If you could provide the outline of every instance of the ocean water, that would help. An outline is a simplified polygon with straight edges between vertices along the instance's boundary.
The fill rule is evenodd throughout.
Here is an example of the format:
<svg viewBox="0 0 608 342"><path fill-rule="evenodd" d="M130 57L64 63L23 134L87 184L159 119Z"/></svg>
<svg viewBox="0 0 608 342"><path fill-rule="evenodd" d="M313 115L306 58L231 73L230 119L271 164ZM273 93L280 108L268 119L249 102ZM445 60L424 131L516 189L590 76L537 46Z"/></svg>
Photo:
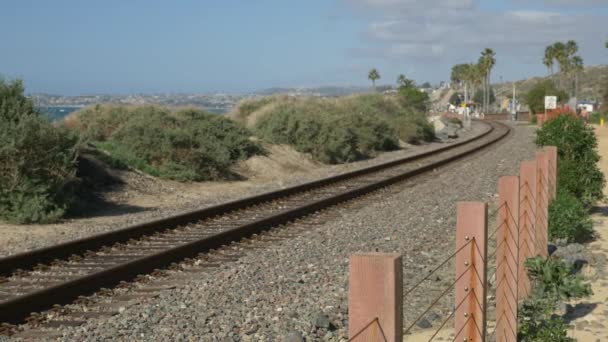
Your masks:
<svg viewBox="0 0 608 342"><path fill-rule="evenodd" d="M62 119L69 114L82 108L83 107L73 107L75 106L65 107L55 106L53 107L43 107L39 108L40 112L44 115L48 116L51 121L58 121Z"/></svg>

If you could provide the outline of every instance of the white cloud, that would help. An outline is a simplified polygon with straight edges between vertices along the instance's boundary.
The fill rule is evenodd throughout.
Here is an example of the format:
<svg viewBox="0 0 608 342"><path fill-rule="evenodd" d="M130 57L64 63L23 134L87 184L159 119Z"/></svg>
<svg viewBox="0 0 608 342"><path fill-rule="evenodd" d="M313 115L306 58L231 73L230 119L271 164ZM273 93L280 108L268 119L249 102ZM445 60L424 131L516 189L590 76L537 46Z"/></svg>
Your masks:
<svg viewBox="0 0 608 342"><path fill-rule="evenodd" d="M529 64L535 61L539 70L543 70L540 59L545 47L555 41L574 39L580 44L583 58L598 61L605 52L603 43L608 35L608 25L601 25L608 19L606 15L590 13L572 13L514 8L502 11L482 9L475 0L427 0L423 1L405 0L352 0L347 3L370 13L368 26L363 35L364 47L353 50L357 54L365 58L383 59L381 62L423 65L429 70L442 66L444 70L455 63L467 61L474 62L483 48L488 47L495 49L499 59L508 60L510 64ZM576 1L556 0L562 3L572 3ZM578 1L590 3L595 0Z"/></svg>

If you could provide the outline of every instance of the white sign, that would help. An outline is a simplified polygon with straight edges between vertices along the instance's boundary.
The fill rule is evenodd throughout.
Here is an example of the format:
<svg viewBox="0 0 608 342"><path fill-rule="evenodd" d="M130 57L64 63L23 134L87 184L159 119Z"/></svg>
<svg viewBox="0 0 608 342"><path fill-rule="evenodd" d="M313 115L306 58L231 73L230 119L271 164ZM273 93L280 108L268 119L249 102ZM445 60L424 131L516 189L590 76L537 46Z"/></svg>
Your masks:
<svg viewBox="0 0 608 342"><path fill-rule="evenodd" d="M557 107L557 97L555 96L545 96L545 109L556 109Z"/></svg>

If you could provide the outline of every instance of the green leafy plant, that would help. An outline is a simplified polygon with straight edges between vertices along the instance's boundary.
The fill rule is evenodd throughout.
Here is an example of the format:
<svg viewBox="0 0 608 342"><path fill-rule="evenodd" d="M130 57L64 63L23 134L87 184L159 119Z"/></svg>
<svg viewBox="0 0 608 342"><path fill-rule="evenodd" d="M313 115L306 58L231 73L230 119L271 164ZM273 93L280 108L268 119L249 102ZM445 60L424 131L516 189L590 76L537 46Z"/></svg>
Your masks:
<svg viewBox="0 0 608 342"><path fill-rule="evenodd" d="M74 202L74 184L76 169L76 159L79 142L78 136L59 128L55 127L36 111L31 100L24 95L24 88L20 81L7 82L0 78L0 219L15 223L37 223L52 222L61 218Z"/></svg>
<svg viewBox="0 0 608 342"><path fill-rule="evenodd" d="M590 285L583 282L582 276L572 274L572 269L559 259L536 257L527 260L525 264L529 275L533 283L533 290L531 296L523 302L519 315L520 319L518 333L518 340L543 342L547 341L564 342L575 341L567 336L567 326L562 317L554 314L556 304L562 301L588 296L592 293Z"/></svg>
<svg viewBox="0 0 608 342"><path fill-rule="evenodd" d="M556 239L564 239L569 242L582 242L590 240L594 234L592 221L588 211L577 198L568 191L560 190L555 199L549 204L549 237L553 242Z"/></svg>
<svg viewBox="0 0 608 342"><path fill-rule="evenodd" d="M598 166L599 156L597 149L597 139L593 129L576 117L569 115L562 115L545 123L541 129L537 130L536 145L541 146L557 146L559 155L558 170L558 188L570 192L585 205L589 206L599 200L603 199L603 190L605 183L605 178Z"/></svg>
<svg viewBox="0 0 608 342"><path fill-rule="evenodd" d="M526 260L525 266L532 281L537 295L544 298L548 298L556 302L563 300L569 300L573 298L579 298L588 296L592 294L590 285L583 282L582 276L572 273L572 270L566 263L559 259L553 258L534 257Z"/></svg>

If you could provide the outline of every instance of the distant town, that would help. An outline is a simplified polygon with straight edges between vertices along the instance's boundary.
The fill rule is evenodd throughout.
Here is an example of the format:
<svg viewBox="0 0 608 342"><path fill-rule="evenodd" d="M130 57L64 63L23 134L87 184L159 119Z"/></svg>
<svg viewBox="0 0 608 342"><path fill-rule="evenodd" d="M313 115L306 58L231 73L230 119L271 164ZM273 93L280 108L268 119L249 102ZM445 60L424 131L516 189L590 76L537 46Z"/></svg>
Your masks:
<svg viewBox="0 0 608 342"><path fill-rule="evenodd" d="M368 87L322 87L318 88L273 88L250 93L233 94L221 93L210 94L198 93L181 93L113 95L97 94L72 96L45 94L30 94L38 107L53 110L58 108L62 111L71 111L86 106L104 103L111 103L131 105L139 105L154 104L172 107L192 106L202 108L215 113L224 113L230 111L240 100L276 94L284 94L290 96L307 96L328 97L349 95L369 91Z"/></svg>

